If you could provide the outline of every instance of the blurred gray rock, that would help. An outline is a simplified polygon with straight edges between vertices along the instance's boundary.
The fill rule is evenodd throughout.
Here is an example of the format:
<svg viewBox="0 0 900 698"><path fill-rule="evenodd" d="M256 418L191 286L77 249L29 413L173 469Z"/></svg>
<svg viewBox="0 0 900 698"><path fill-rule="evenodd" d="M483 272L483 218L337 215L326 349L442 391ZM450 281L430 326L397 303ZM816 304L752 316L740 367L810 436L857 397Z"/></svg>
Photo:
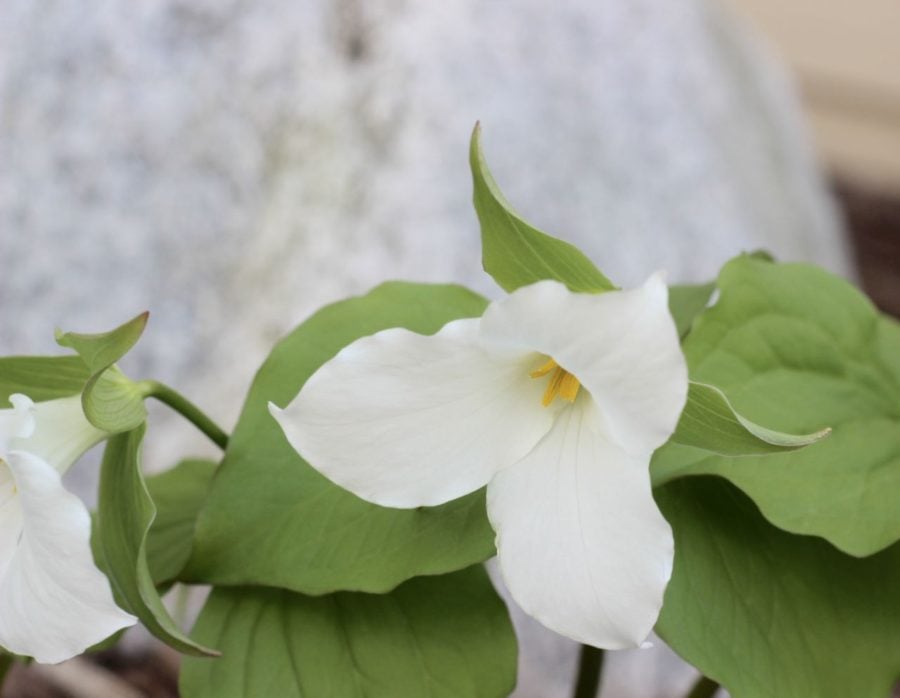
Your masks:
<svg viewBox="0 0 900 698"><path fill-rule="evenodd" d="M480 272L478 229L471 207L466 143L475 120L482 120L487 157L510 200L535 224L582 247L615 281L633 285L657 268L668 268L672 280L707 280L734 253L764 246L783 259L807 259L846 274L840 227L811 155L790 87L780 71L718 4L699 0L566 0L557 3L460 0L437 4L384 0L257 0L100 0L93 2L6 0L0 10L0 290L6 314L0 333L2 353L51 352L53 326L82 331L105 330L149 307L153 314L146 338L123 366L135 377L155 377L181 388L230 428L250 379L275 340L322 303L358 293L387 278L462 282L494 295L492 282ZM672 696L685 688L690 672L669 655L654 663L651 651L612 656L604 696ZM531 627L525 635L519 696L565 696L574 656L569 645ZM150 468L164 467L187 452L212 453L197 435L158 409L147 447ZM82 467L73 484L88 493L92 470Z"/></svg>

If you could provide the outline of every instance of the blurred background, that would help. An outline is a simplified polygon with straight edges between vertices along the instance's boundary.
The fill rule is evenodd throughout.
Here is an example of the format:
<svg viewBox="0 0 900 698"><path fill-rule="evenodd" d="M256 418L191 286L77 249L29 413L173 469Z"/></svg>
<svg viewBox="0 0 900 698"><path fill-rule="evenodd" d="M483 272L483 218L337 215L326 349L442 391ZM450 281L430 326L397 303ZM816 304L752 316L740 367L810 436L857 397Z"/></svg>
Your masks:
<svg viewBox="0 0 900 698"><path fill-rule="evenodd" d="M673 282L709 280L728 257L762 247L780 259L816 262L861 284L882 308L900 314L900 5L892 0L561 0L552 5L540 1L452 0L440 4L399 0L97 0L90 2L4 0L0 8L0 292L6 316L0 327L0 354L54 353L53 328L102 332L148 308L152 317L143 341L122 365L134 378L157 378L192 397L228 429L234 425L251 378L275 341L323 303L359 293L388 278L463 283L495 298L500 292L483 272L467 162L467 141L476 119L482 122L486 155L509 200L534 224L581 247L616 282L630 286L663 267ZM603 697L665 698L684 694L696 674L658 643L655 649L609 655ZM522 641L519 698L567 696L576 648L517 615ZM17 676L9 695L101 695L128 696L122 682L98 666L77 661ZM161 470L183 455L215 455L202 439L162 409L154 409L146 450L147 469ZM102 659L137 686L134 695L172 696L171 657L135 640L131 656ZM72 489L93 502L97 459L87 458L68 476Z"/></svg>

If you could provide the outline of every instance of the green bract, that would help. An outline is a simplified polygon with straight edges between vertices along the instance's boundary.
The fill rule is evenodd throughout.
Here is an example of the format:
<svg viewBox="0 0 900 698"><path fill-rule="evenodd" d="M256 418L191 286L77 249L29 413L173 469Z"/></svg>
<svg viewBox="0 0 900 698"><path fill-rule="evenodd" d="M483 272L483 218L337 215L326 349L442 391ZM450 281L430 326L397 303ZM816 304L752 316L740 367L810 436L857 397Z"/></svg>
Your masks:
<svg viewBox="0 0 900 698"><path fill-rule="evenodd" d="M195 626L197 638L221 648L224 656L218 660L185 659L180 684L182 694L194 698L245 698L251 696L298 698L325 696L379 696L449 698L501 698L513 690L516 674L516 643L507 612L483 570L477 567L446 575L416 578L383 595L343 592L314 598L283 590L256 588L215 589Z"/></svg>
<svg viewBox="0 0 900 698"><path fill-rule="evenodd" d="M145 421L146 413L140 388L121 373L113 364L120 359L135 345L144 330L149 314L145 312L110 332L97 334L57 333L57 341L60 345L75 350L86 365L90 374L83 388L82 402L85 415L92 424L98 428L112 433L128 431L137 427Z"/></svg>
<svg viewBox="0 0 900 698"><path fill-rule="evenodd" d="M727 264L718 280L720 300L699 318L684 344L692 379L720 387L740 413L758 422L806 434L828 426L834 430L827 439L797 452L756 458L725 458L697 449L671 445L658 451L653 467L656 484L686 475L711 474L727 478L750 496L774 525L792 532L822 536L842 550L858 556L869 555L900 539L900 511L895 500L900 482L900 376L895 359L900 352L900 336L895 323L880 316L868 300L846 282L819 269L804 265L778 265L744 256Z"/></svg>
<svg viewBox="0 0 900 698"><path fill-rule="evenodd" d="M320 365L355 339L392 327L404 327L423 334L433 333L450 320L481 315L487 302L461 287L392 283L380 286L368 295L334 304L318 312L277 345L257 375L206 504L199 517L194 554L182 577L192 581L233 585L262 584L316 595L337 590L385 591L418 574L438 574L463 568L494 555L493 533L486 519L483 490L438 507L407 510L387 509L363 501L328 481L304 462L289 445L267 408L268 401L287 405L307 379Z"/></svg>

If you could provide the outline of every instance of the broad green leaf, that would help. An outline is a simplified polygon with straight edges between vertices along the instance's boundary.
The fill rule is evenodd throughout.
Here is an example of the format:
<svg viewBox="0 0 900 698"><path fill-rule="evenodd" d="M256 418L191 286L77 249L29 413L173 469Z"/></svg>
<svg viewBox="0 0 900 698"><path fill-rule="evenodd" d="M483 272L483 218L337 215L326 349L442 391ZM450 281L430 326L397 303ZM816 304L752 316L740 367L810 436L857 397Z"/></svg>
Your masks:
<svg viewBox="0 0 900 698"><path fill-rule="evenodd" d="M472 135L470 147L470 162L474 186L474 204L481 227L484 268L506 292L545 279L554 279L565 283L573 292L598 292L616 288L582 252L570 244L545 234L531 226L515 213L500 191L487 166L480 144L480 126L476 125Z"/></svg>
<svg viewBox="0 0 900 698"><path fill-rule="evenodd" d="M101 558L117 598L124 608L139 618L149 632L173 648L188 654L212 655L217 653L196 643L182 633L171 618L163 605L152 580L147 561L147 534L157 511L148 492L141 473L140 451L145 429L142 424L137 429L111 437L107 444L101 468L97 522L97 539L102 553Z"/></svg>
<svg viewBox="0 0 900 698"><path fill-rule="evenodd" d="M898 384L900 384L900 322L888 316L881 316L878 328L878 355L885 368L891 373Z"/></svg>
<svg viewBox="0 0 900 698"><path fill-rule="evenodd" d="M217 464L203 460L184 460L169 470L146 478L146 486L157 511L146 540L146 550L149 569L154 582L157 586L173 581L190 558L197 516L206 498Z"/></svg>
<svg viewBox="0 0 900 698"><path fill-rule="evenodd" d="M147 419L141 389L113 365L128 352L139 339L146 325L149 314L145 312L110 332L98 334L57 333L57 342L62 346L74 349L88 367L91 374L83 389L82 402L86 417L96 428L115 433L133 430Z"/></svg>
<svg viewBox="0 0 900 698"><path fill-rule="evenodd" d="M900 612L900 543L862 560L843 554L819 538L791 535L769 524L745 495L720 478L685 478L655 490L656 497L675 534L675 566L656 631L674 650L708 676L722 683L734 698L887 698L894 680L900 677L900 634L896 631Z"/></svg>
<svg viewBox="0 0 900 698"><path fill-rule="evenodd" d="M223 657L217 660L185 659L181 670L180 689L183 698L255 698L261 696L296 698L389 696L393 698L500 698L510 694L516 679L516 639L506 610L482 568L475 567L451 574L411 579L387 595L342 592L313 598L284 590L261 588L215 588L194 628L198 639L222 647Z"/></svg>
<svg viewBox="0 0 900 698"><path fill-rule="evenodd" d="M8 400L9 396L16 393L23 393L36 402L66 397L80 393L91 375L83 360L76 356L14 356L0 358L0 407L11 406Z"/></svg>
<svg viewBox="0 0 900 698"><path fill-rule="evenodd" d="M733 456L762 455L798 449L814 443L828 436L830 429L826 428L812 434L792 435L772 430L754 423L736 412L724 394L714 386L690 382L687 401L671 441L682 445L700 448L720 455Z"/></svg>
<svg viewBox="0 0 900 698"><path fill-rule="evenodd" d="M719 278L719 302L701 315L683 344L692 380L717 386L727 395L736 412L748 419L789 433L810 434L831 426L829 437L798 451L773 455L730 458L672 443L657 451L652 469L657 482L685 475L713 474L726 478L749 495L773 524L791 532L822 536L848 554L867 556L900 539L900 512L895 495L900 489L900 376L888 366L889 347L897 341L889 327L866 298L846 282L818 268L796 264L774 264L745 256L726 264Z"/></svg>
<svg viewBox="0 0 900 698"><path fill-rule="evenodd" d="M688 285L677 285L669 287L669 309L675 321L679 337L683 339L689 332L696 318L706 307L716 288L715 281L706 284Z"/></svg>
<svg viewBox="0 0 900 698"><path fill-rule="evenodd" d="M354 339L391 327L403 327L425 334L433 333L451 319L481 315L486 305L484 299L460 287L394 283L382 285L369 294L325 307L280 342L257 374L198 523L193 556L182 576L186 580L224 585L258 585L282 587L311 595L340 590L384 592L414 575L447 573L493 556L493 533L486 517L483 490L438 507L409 510L383 508L364 501L328 481L297 455L268 411L267 404L287 405L316 369Z"/></svg>

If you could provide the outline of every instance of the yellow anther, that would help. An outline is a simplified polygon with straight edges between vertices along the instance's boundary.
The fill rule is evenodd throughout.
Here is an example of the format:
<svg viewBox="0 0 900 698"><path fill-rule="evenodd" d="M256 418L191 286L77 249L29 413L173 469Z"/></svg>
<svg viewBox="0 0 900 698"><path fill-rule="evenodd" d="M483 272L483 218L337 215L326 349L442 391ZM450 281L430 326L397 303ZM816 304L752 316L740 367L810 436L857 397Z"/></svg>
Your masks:
<svg viewBox="0 0 900 698"><path fill-rule="evenodd" d="M559 367L555 360L549 359L547 362L537 369L533 371L529 374L531 378L536 378L541 377L546 375Z"/></svg>
<svg viewBox="0 0 900 698"><path fill-rule="evenodd" d="M539 378L552 373L542 399L542 404L546 407L550 405L557 396L572 403L577 397L580 387L580 383L576 377L558 365L555 360L549 358L547 362L529 374L531 378Z"/></svg>

